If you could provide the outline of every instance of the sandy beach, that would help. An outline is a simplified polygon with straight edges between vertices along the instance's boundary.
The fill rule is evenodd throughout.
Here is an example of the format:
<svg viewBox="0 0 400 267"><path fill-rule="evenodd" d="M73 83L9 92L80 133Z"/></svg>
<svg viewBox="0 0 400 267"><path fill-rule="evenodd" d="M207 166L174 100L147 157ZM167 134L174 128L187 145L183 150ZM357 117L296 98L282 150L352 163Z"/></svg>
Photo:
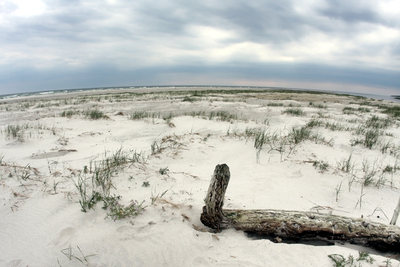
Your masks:
<svg viewBox="0 0 400 267"><path fill-rule="evenodd" d="M305 211L359 218L388 225L400 196L400 124L395 113L398 103L345 95L266 91L211 90L180 88L155 90L116 90L59 94L0 100L0 266L335 266L329 255L338 254L347 259L352 256L357 260L360 251L367 251L374 262L360 261L361 266L400 266L396 253L379 252L372 249L341 242L332 244L275 243L271 239L255 237L231 228L216 232L200 223L200 215L215 166L222 163L229 165L231 176L223 206L230 209L267 209ZM266 138L260 144L256 141L260 134Z"/></svg>

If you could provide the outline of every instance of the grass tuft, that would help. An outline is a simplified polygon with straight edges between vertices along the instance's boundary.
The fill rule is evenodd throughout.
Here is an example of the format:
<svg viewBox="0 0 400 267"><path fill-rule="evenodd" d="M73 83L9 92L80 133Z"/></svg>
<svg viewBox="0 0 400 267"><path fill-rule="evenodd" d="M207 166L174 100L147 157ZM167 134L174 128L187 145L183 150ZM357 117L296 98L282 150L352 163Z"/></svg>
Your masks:
<svg viewBox="0 0 400 267"><path fill-rule="evenodd" d="M70 118L75 115L79 113L78 112L71 110L67 110L69 111L63 111L60 115L61 117L65 117Z"/></svg>
<svg viewBox="0 0 400 267"><path fill-rule="evenodd" d="M109 119L109 117L103 113L103 112L96 109L97 110L91 110L87 111L84 113L86 117L92 120L105 119Z"/></svg>
<svg viewBox="0 0 400 267"><path fill-rule="evenodd" d="M287 114L295 116L305 116L306 114L302 109L298 108L289 108L285 110L282 112L285 114Z"/></svg>

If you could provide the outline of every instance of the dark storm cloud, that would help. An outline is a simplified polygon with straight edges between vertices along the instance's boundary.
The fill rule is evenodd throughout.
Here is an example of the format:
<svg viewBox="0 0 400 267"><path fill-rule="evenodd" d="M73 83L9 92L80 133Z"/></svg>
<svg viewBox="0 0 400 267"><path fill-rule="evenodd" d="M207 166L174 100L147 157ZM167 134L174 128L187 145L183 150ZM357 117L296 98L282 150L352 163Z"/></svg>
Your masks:
<svg viewBox="0 0 400 267"><path fill-rule="evenodd" d="M376 11L376 1L357 1L335 0L326 1L327 6L319 10L321 13L323 15L336 20L340 20L349 23L361 22L374 23L381 23L382 19Z"/></svg>
<svg viewBox="0 0 400 267"><path fill-rule="evenodd" d="M20 6L11 1L2 1L0 11L0 86L3 93L9 90L23 90L30 85L42 89L73 87L148 84L179 82L176 78L168 80L168 74L207 75L218 73L227 79L237 77L250 80L277 79L297 81L367 84L400 88L396 75L400 70L400 18L391 11L397 7L395 1L384 0L380 1L363 0L351 1L337 0L319 1L250 1L236 0L221 2L208 0L200 1L172 1L148 0L144 1L110 0L97 1L45 0L43 8L30 14L29 9L19 14Z"/></svg>
<svg viewBox="0 0 400 267"><path fill-rule="evenodd" d="M145 22L144 27L151 32L159 32L176 35L185 34L185 26L190 25L195 25L216 26L223 29L237 31L239 38L235 41L278 42L284 42L296 37L302 35L301 27L308 22L302 17L293 11L290 1L269 2L265 1L261 2L255 1L235 1L224 2L223 6L210 6L203 2L173 2L176 4L166 5L158 5L155 1L153 5L144 5L138 7L138 11Z"/></svg>

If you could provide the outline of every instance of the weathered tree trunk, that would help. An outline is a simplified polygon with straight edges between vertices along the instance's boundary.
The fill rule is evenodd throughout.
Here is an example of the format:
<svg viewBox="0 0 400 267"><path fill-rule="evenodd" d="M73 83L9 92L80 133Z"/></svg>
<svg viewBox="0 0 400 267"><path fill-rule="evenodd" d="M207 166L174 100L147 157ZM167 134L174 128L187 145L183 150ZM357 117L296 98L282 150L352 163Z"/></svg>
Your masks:
<svg viewBox="0 0 400 267"><path fill-rule="evenodd" d="M320 214L312 212L287 211L271 210L223 210L226 218L231 225L238 230L242 230L248 232L253 232L261 235L265 235L291 239L313 238L317 239L334 240L343 240L355 244L373 247L380 250L400 252L400 228L395 226L372 222L360 219L355 219L332 215Z"/></svg>
<svg viewBox="0 0 400 267"><path fill-rule="evenodd" d="M224 219L224 215L222 210L223 202L227 186L229 182L230 176L229 168L226 164L222 164L216 166L207 194L205 199L204 199L206 206L203 207L203 212L200 219L203 224L211 228L215 229L219 229L222 227Z"/></svg>
<svg viewBox="0 0 400 267"><path fill-rule="evenodd" d="M229 227L233 227L238 230L276 237L300 240L304 238L310 239L341 240L356 244L373 247L382 250L400 252L400 228L395 226L372 222L362 219L355 219L332 215L321 214L313 212L285 211L275 210L232 210L226 209L222 210L223 200L229 179L229 169L226 164L216 166L205 201L206 205L203 209L201 216L201 220L204 225L217 230Z"/></svg>
<svg viewBox="0 0 400 267"><path fill-rule="evenodd" d="M395 225L399 216L400 210L400 197L397 205L394 211L394 213L391 220L390 224L393 225Z"/></svg>

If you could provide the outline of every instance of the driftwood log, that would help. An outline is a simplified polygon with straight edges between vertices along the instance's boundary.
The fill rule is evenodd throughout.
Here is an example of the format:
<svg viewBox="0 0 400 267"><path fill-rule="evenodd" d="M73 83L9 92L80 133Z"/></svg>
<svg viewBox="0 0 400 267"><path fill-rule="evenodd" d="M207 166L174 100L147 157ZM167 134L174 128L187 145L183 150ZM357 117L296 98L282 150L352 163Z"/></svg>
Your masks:
<svg viewBox="0 0 400 267"><path fill-rule="evenodd" d="M206 206L203 207L203 212L200 219L203 224L218 231L225 228L234 227L235 229L282 239L300 240L304 239L327 240L339 240L370 247L384 251L400 252L400 228L394 225L387 225L369 221L365 219L357 219L344 217L333 215L309 212L271 210L244 210L222 209L224 196L230 177L229 167L225 164L221 164L216 166L205 200Z"/></svg>

